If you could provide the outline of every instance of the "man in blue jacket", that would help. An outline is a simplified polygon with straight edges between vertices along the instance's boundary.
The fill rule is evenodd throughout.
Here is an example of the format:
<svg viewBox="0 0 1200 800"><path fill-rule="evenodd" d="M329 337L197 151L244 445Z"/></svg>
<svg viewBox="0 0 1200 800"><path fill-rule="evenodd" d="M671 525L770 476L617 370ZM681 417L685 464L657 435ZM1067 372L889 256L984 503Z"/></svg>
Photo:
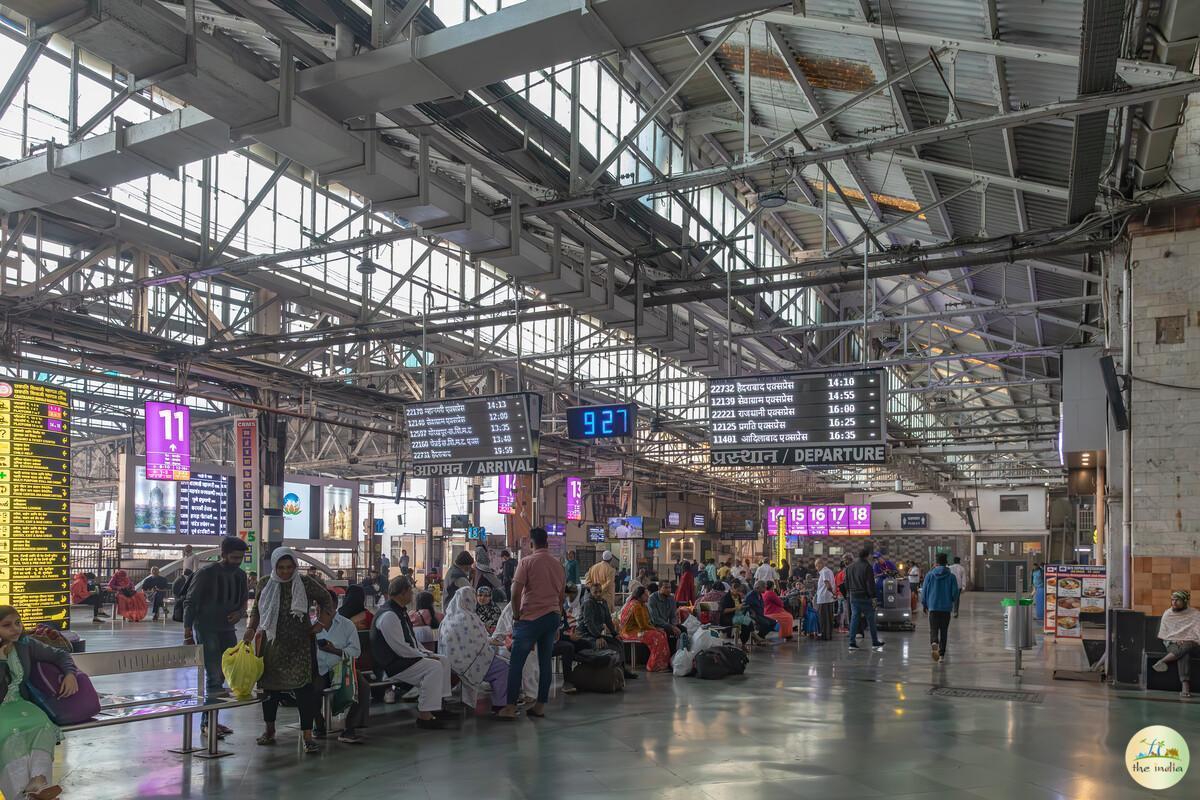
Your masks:
<svg viewBox="0 0 1200 800"><path fill-rule="evenodd" d="M936 559L936 567L927 574L921 590L921 601L930 623L931 654L934 661L938 662L946 653L951 616L958 599L959 591L958 581L947 565L948 559L945 553L938 553Z"/></svg>

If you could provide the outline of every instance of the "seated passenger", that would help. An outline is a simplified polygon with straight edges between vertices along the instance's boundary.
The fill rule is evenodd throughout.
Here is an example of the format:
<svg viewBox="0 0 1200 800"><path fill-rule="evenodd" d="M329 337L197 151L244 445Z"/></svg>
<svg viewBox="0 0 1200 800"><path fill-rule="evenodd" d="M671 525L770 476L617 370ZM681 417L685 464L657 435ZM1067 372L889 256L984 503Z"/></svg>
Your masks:
<svg viewBox="0 0 1200 800"><path fill-rule="evenodd" d="M158 621L159 613L163 608L167 592L171 584L161 575L158 567L152 567L150 575L141 583L141 588L150 601L152 617L154 621Z"/></svg>
<svg viewBox="0 0 1200 800"><path fill-rule="evenodd" d="M792 639L794 622L792 615L786 610L782 600L774 590L775 585L773 581L768 581L762 594L765 616L779 623L781 637L785 639Z"/></svg>
<svg viewBox="0 0 1200 800"><path fill-rule="evenodd" d="M729 591L721 598L718 613L718 624L725 627L731 627L744 648L746 644L750 639L753 629L753 622L744 603L745 586L740 580L735 580L730 583Z"/></svg>
<svg viewBox="0 0 1200 800"><path fill-rule="evenodd" d="M624 667L623 648L616 646L620 636L614 621L611 610L607 602L598 590L602 589L598 583L591 587L581 606L580 618L574 630L576 645L576 649L609 649L616 653ZM625 678L638 678L637 674L632 672L624 668Z"/></svg>
<svg viewBox="0 0 1200 800"><path fill-rule="evenodd" d="M419 693L417 727L435 729L445 727L447 718L453 716L443 710L443 700L451 696L451 669L449 661L423 647L418 640L410 621L407 606L413 602L413 587L409 578L397 577L390 582L388 588L389 601L381 608L373 623L370 639L373 659L377 672L416 687Z"/></svg>
<svg viewBox="0 0 1200 800"><path fill-rule="evenodd" d="M440 654L445 658L466 689L476 692L486 684L490 687L492 712L497 712L507 704L508 662L498 655L489 640L489 633L476 611L478 593L467 590L456 592L451 600L440 629ZM481 591L489 587L479 587Z"/></svg>
<svg viewBox="0 0 1200 800"><path fill-rule="evenodd" d="M650 654L646 668L651 671L667 671L670 667L670 651L666 635L652 625L647 605L648 592L646 586L639 586L631 595L630 600L622 611L621 628L621 637L623 641L644 643L648 648Z"/></svg>
<svg viewBox="0 0 1200 800"><path fill-rule="evenodd" d="M54 800L61 792L61 787L51 784L54 750L61 732L41 708L33 703L29 682L34 667L43 662L54 664L63 675L59 697L69 697L79 691L75 665L69 653L46 645L25 635L18 611L11 606L0 606L0 768L0 790L4 797L14 800Z"/></svg>
<svg viewBox="0 0 1200 800"><path fill-rule="evenodd" d="M1200 646L1200 610L1189 607L1190 599L1190 592L1186 590L1176 590L1171 595L1172 605L1161 617L1158 636L1167 646L1168 654L1153 665L1154 671L1165 672L1171 663L1175 663L1181 683L1181 698L1191 698L1190 669L1191 654Z"/></svg>
<svg viewBox="0 0 1200 800"><path fill-rule="evenodd" d="M757 581L754 585L753 590L745 597L745 604L749 610L754 622L754 629L753 640L759 644L765 643L765 636L776 628L776 622L766 616L763 597L766 586L766 581Z"/></svg>
<svg viewBox="0 0 1200 800"><path fill-rule="evenodd" d="M93 622L99 622L102 617L109 616L101 611L102 597L96 588L93 580L89 580L89 574L77 573L72 581L70 589L72 605L90 605L93 609Z"/></svg>
<svg viewBox="0 0 1200 800"><path fill-rule="evenodd" d="M419 642L423 645L429 646L430 651L437 652L439 635L438 630L445 615L436 610L433 592L423 591L416 595L416 608L409 613L409 618Z"/></svg>
<svg viewBox="0 0 1200 800"><path fill-rule="evenodd" d="M493 633L501 614L501 609L493 600L491 588L486 586L480 586L476 593L476 614L483 623L489 634Z"/></svg>
<svg viewBox="0 0 1200 800"><path fill-rule="evenodd" d="M660 585L652 582L647 588L649 595L647 604L651 624L666 635L671 652L674 652L678 638L681 629L677 626L677 605L675 599L671 596L669 584L664 583Z"/></svg>
<svg viewBox="0 0 1200 800"><path fill-rule="evenodd" d="M357 629L349 617L343 614L341 608L335 615L330 608L323 608L317 616L324 629L316 634L317 646L318 687L321 692L330 687L334 669L347 657L355 661L361 654L361 648ZM365 674L356 670L354 674L357 682L355 702L350 705L346 713L344 730L338 737L339 743L360 744L364 738L357 734L357 729L366 726L370 703L370 686ZM323 738L326 733L323 715L318 712L314 721L314 737Z"/></svg>
<svg viewBox="0 0 1200 800"><path fill-rule="evenodd" d="M117 569L110 580L109 588L114 594L116 599L117 613L127 621L138 622L144 619L149 607L145 594L135 588L126 571L122 569Z"/></svg>

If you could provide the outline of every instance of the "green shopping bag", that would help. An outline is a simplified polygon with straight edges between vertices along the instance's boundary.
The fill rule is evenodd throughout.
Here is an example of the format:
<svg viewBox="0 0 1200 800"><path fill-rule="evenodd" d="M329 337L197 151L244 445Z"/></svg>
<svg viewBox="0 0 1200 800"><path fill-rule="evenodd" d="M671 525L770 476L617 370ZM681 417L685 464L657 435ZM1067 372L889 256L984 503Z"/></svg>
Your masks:
<svg viewBox="0 0 1200 800"><path fill-rule="evenodd" d="M345 713L357 698L357 676L354 660L348 656L344 656L331 672L331 685L334 689L331 699L331 712L335 716Z"/></svg>

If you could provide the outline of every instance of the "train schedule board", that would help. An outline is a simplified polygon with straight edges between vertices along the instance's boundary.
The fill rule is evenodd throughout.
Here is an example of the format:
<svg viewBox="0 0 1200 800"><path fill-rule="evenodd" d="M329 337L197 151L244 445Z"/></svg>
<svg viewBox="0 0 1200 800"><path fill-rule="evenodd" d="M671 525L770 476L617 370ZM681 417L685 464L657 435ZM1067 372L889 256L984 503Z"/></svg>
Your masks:
<svg viewBox="0 0 1200 800"><path fill-rule="evenodd" d="M846 464L877 464L886 462L886 425L883 411L886 407L885 373L880 368L848 371L807 372L709 379L708 390L711 433L710 461L717 465L818 466Z"/></svg>
<svg viewBox="0 0 1200 800"><path fill-rule="evenodd" d="M41 623L60 629L69 628L70 399L67 390L19 381L0 381L0 604L11 605L18 609L27 630Z"/></svg>
<svg viewBox="0 0 1200 800"><path fill-rule="evenodd" d="M413 464L413 474L417 477L441 477L535 473L537 468L537 434L540 424L540 396L530 393L509 394L448 399L407 405L404 410Z"/></svg>

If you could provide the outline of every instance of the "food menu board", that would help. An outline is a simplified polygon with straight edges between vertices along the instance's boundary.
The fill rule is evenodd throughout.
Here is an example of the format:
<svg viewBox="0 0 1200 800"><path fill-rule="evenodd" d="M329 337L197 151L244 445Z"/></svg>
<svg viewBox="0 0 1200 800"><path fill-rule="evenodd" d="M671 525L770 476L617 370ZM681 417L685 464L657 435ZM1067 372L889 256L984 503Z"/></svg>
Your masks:
<svg viewBox="0 0 1200 800"><path fill-rule="evenodd" d="M527 474L536 472L535 435L540 423L540 397L529 392L503 395L467 397L406 405L404 410L415 475L421 477Z"/></svg>
<svg viewBox="0 0 1200 800"><path fill-rule="evenodd" d="M849 371L795 373L710 379L708 389L711 435L711 459L714 464L730 465L751 464L788 466L884 463L886 459L885 390L883 369Z"/></svg>
<svg viewBox="0 0 1200 800"><path fill-rule="evenodd" d="M1089 565L1048 565L1043 568L1046 597L1043 633L1054 635L1058 638L1083 638L1083 628L1093 624L1103 627L1106 604L1107 579L1105 566ZM1100 615L1094 624L1085 615Z"/></svg>
<svg viewBox="0 0 1200 800"><path fill-rule="evenodd" d="M791 536L867 536L871 534L870 505L820 505L818 506L785 506L768 508L766 530L772 532L778 529L778 520L781 516L786 518L787 534Z"/></svg>
<svg viewBox="0 0 1200 800"><path fill-rule="evenodd" d="M0 604L13 605L20 613L27 630L42 622L58 629L69 628L69 615L70 397L66 390L26 382L0 381Z"/></svg>

